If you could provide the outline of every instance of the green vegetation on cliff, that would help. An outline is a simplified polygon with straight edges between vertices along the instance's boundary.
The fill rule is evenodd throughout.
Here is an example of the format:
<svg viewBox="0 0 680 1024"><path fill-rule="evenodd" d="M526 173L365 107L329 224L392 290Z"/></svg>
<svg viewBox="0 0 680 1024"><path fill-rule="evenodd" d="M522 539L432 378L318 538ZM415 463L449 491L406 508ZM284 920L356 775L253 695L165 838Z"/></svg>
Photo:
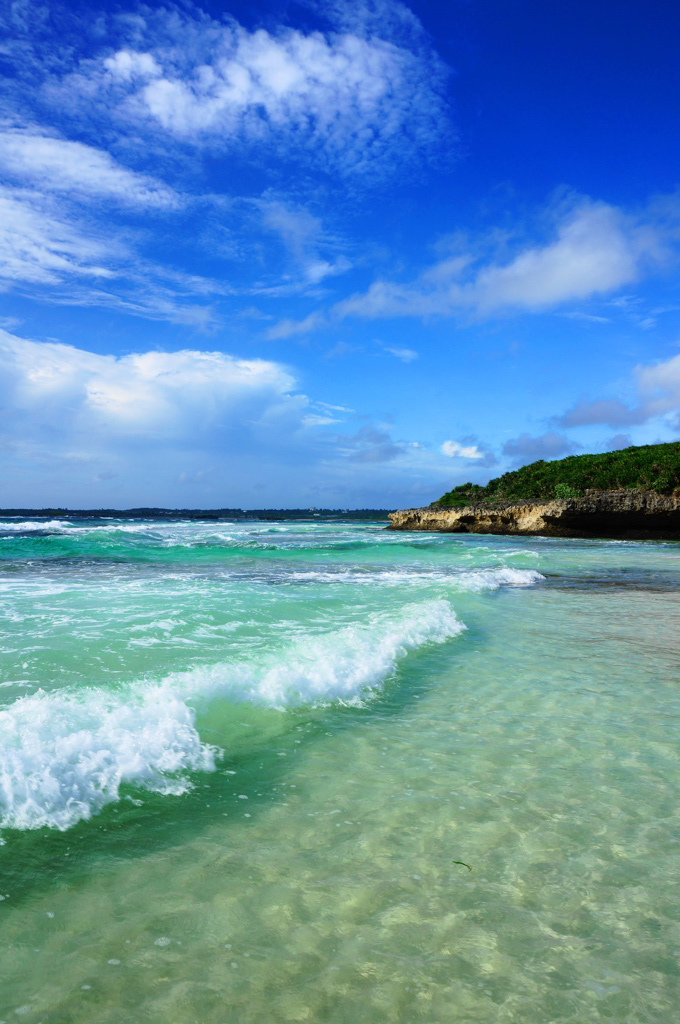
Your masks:
<svg viewBox="0 0 680 1024"><path fill-rule="evenodd" d="M540 460L491 480L484 486L468 483L460 485L443 495L434 505L452 507L487 502L578 497L587 489L609 490L626 489L647 490L669 495L680 488L680 442L669 443L633 447L602 454L573 456L550 462Z"/></svg>

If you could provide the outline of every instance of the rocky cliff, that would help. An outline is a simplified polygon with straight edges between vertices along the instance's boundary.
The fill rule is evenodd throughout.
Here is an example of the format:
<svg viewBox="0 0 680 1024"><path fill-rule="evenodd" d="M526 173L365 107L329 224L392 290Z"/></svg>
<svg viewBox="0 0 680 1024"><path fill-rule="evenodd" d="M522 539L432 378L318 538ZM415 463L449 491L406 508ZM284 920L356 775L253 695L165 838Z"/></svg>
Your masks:
<svg viewBox="0 0 680 1024"><path fill-rule="evenodd" d="M401 530L554 536L559 537L595 537L629 539L680 539L680 495L660 495L653 491L616 490L612 491L586 491L583 496L559 500L486 503L455 508L434 506L390 513L391 526L387 529Z"/></svg>

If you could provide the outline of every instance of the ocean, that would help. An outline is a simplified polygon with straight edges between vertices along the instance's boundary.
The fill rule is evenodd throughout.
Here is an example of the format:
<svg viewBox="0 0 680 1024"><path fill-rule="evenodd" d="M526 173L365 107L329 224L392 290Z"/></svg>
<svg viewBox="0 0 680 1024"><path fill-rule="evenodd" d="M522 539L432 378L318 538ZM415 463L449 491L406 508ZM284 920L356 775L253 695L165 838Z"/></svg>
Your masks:
<svg viewBox="0 0 680 1024"><path fill-rule="evenodd" d="M0 1023L5 1024L265 1024L287 1022L347 1024L529 1024L611 1022L671 1024L680 1007L679 624L680 544L388 532L383 522L6 519L0 523Z"/></svg>

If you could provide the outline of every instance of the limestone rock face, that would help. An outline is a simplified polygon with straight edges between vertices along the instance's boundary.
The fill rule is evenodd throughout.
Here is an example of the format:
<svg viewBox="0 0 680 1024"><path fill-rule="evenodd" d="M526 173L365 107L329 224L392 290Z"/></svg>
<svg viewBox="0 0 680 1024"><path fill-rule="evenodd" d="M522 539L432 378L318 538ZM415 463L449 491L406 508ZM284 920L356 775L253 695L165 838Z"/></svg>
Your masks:
<svg viewBox="0 0 680 1024"><path fill-rule="evenodd" d="M429 507L399 511L390 514L391 525L387 529L400 530L553 536L558 537L595 537L629 539L680 539L680 496L633 490L591 491L578 498L478 504L459 508Z"/></svg>

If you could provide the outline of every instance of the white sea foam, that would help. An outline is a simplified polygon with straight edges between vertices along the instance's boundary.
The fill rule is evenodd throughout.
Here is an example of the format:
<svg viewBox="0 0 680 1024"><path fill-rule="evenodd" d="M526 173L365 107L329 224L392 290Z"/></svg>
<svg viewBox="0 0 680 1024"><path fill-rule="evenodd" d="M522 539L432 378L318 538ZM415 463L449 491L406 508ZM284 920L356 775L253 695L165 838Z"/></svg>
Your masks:
<svg viewBox="0 0 680 1024"><path fill-rule="evenodd" d="M193 712L181 697L162 684L144 687L135 697L116 698L102 690L91 689L81 696L40 691L17 701L0 714L0 826L24 829L48 826L64 829L100 810L105 804L118 799L121 783L132 783L160 793L180 793L187 787L182 772L214 768L215 749L201 742L195 727Z"/></svg>
<svg viewBox="0 0 680 1024"><path fill-rule="evenodd" d="M156 535L160 532L159 527L167 524L125 522L121 521L107 521L102 524L91 524L83 525L80 521L48 520L33 519L25 521L0 522L0 533L8 533L17 532L24 533L48 531L52 533L74 536L89 535L98 535L122 533L149 535Z"/></svg>
<svg viewBox="0 0 680 1024"><path fill-rule="evenodd" d="M479 591L494 590L504 586L519 587L530 586L546 578L538 571L531 569L517 569L509 567L501 567L493 569L483 569L461 572L454 580L460 589L471 591Z"/></svg>
<svg viewBox="0 0 680 1024"><path fill-rule="evenodd" d="M422 569L384 568L374 570L363 568L328 570L285 570L285 581L293 584L305 582L334 583L387 586L399 586L417 583L450 587L458 591L478 592L495 590L504 587L524 587L533 585L545 579L541 573L532 569L518 569L502 566L470 570L431 568Z"/></svg>
<svg viewBox="0 0 680 1024"><path fill-rule="evenodd" d="M19 532L23 533L49 530L55 531L68 529L69 523L59 520L51 520L47 521L39 520L29 520L25 521L0 522L0 532Z"/></svg>
<svg viewBox="0 0 680 1024"><path fill-rule="evenodd" d="M298 704L338 701L353 702L380 685L394 669L399 658L407 652L428 643L441 643L460 633L466 627L458 620L449 603L440 599L405 606L399 615L373 614L363 623L316 635L304 635L289 644L284 651L261 659L258 664L242 663L207 667L169 677L167 681L183 692L206 696L226 696L280 709Z"/></svg>
<svg viewBox="0 0 680 1024"><path fill-rule="evenodd" d="M259 661L227 662L171 675L159 682L143 681L116 695L95 687L78 694L38 692L20 699L0 713L0 827L26 829L49 826L63 830L97 812L106 804L119 799L121 785L128 784L165 794L178 794L190 787L188 772L214 769L219 750L200 738L192 702L207 703L216 700L245 701L280 709L299 704L353 703L380 686L406 652L426 644L443 642L464 630L447 601L435 600L407 606L398 615L374 614L361 623L326 633L300 637L277 652L261 656Z"/></svg>

